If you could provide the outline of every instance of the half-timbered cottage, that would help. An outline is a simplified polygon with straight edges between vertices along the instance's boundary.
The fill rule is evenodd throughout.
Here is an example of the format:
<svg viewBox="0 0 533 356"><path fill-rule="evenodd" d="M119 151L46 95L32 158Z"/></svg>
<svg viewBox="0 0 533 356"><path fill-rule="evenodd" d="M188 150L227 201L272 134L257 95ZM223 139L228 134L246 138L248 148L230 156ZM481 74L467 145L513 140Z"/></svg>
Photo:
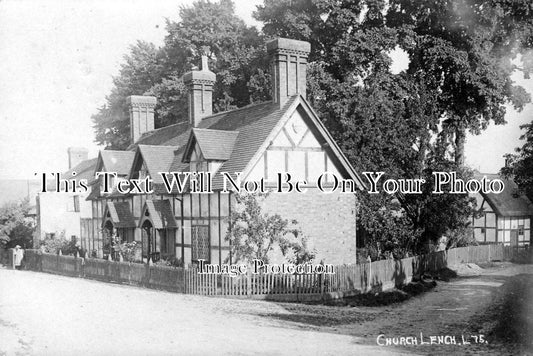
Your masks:
<svg viewBox="0 0 533 356"><path fill-rule="evenodd" d="M117 179L142 179L149 177L154 180L153 194L120 194L115 191L102 193L102 178L92 183L92 191L88 199L92 201L93 219L83 238L83 247L95 251L104 249L110 236L118 236L124 241L136 240L142 243L142 254L145 260L174 257L188 264L203 259L212 263L224 263L230 255L230 246L225 237L228 226L228 217L234 205L233 192L223 192L223 180L220 172L241 172L241 182L264 180L267 186L274 186L279 173L288 172L295 179L306 179L306 193L271 193L262 206L265 212L276 213L289 220L296 220L309 241L309 246L317 250L317 259L330 263L354 263L356 259L356 195L352 192L324 193L317 188L315 181L323 172L330 172L338 177L353 182L353 191L362 188L362 182L305 98L306 94L306 67L310 44L306 42L279 38L268 43L267 48L272 60L273 100L221 113L212 114L212 89L217 77L207 68L207 57L202 58L202 68L185 74L183 79L189 90L189 121L154 130L154 109L156 102L155 97L137 96L129 97L132 144L126 152L104 151L99 156L96 172L117 172ZM168 191L159 172L213 172L212 194ZM331 185L333 176L329 174L324 182Z"/></svg>
<svg viewBox="0 0 533 356"><path fill-rule="evenodd" d="M505 179L495 174L479 174L476 178L480 179L484 176L490 179L500 179L504 182L505 188L501 193L479 193L474 195L477 201L477 205L482 214L479 218L472 218L473 233L476 240L482 243L502 243L506 245L517 246L529 246L531 241L531 220L533 216L533 205L525 195L519 194L517 185L510 179Z"/></svg>

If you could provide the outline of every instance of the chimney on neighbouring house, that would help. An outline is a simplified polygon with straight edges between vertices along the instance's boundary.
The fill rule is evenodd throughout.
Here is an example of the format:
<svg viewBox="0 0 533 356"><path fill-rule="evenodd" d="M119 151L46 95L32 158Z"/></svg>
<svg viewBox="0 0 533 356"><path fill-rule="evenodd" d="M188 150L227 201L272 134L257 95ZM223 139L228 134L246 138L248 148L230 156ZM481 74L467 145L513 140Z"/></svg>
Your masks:
<svg viewBox="0 0 533 356"><path fill-rule="evenodd" d="M311 47L309 42L283 38L277 38L267 43L267 51L271 58L272 92L273 101L282 106L288 98L296 94L300 94L306 98L306 74L307 60Z"/></svg>
<svg viewBox="0 0 533 356"><path fill-rule="evenodd" d="M140 138L143 133L154 130L154 108L157 102L156 98L152 96L127 96L127 102L129 106L130 120L130 131L131 143L135 143Z"/></svg>
<svg viewBox="0 0 533 356"><path fill-rule="evenodd" d="M70 147L67 149L68 155L68 161L69 169L71 169L76 166L81 162L88 159L88 150L87 148L79 147Z"/></svg>
<svg viewBox="0 0 533 356"><path fill-rule="evenodd" d="M195 70L185 73L183 77L184 84L187 86L189 94L189 121L192 126L197 127L201 120L206 117L212 115L212 96L213 86L216 81L216 75L208 69L208 58L204 54L202 57L202 65L201 70Z"/></svg>

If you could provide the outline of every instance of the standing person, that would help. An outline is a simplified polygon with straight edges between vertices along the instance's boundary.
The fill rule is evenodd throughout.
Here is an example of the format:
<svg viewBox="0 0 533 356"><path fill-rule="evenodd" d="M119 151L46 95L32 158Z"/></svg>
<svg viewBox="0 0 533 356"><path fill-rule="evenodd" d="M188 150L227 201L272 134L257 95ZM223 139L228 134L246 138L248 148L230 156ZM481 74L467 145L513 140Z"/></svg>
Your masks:
<svg viewBox="0 0 533 356"><path fill-rule="evenodd" d="M14 250L14 266L16 269L20 269L22 264L22 262L24 255L24 249L22 249L20 245L16 245L15 249Z"/></svg>

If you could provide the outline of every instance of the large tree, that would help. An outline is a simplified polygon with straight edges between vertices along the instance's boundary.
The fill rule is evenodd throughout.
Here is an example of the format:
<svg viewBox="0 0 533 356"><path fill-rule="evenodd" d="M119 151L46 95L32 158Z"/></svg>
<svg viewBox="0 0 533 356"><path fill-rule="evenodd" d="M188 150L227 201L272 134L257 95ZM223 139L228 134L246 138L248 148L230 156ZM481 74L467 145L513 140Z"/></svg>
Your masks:
<svg viewBox="0 0 533 356"><path fill-rule="evenodd" d="M515 154L510 154L506 156L507 160L507 164L501 171L503 175L513 178L520 190L526 194L532 202L533 200L533 121L520 127L526 132L519 138L525 141L522 147L517 148Z"/></svg>
<svg viewBox="0 0 533 356"><path fill-rule="evenodd" d="M514 85L510 75L516 70L521 70L527 76L532 68L530 58L526 56L520 66L512 61L520 54L528 54L533 44L533 3L528 0L509 1L505 0L459 0L455 1L443 0L424 1L414 0L390 0L386 18L386 25L398 31L400 47L408 53L410 61L407 73L422 80L437 95L437 108L444 127L440 134L453 141L455 162L461 166L464 162L464 145L467 130L477 135L491 122L498 124L505 123L505 104L510 103L519 111L531 98L522 87Z"/></svg>
<svg viewBox="0 0 533 356"><path fill-rule="evenodd" d="M269 79L263 39L259 32L253 27L247 26L242 19L236 16L233 1L223 0L216 2L201 0L196 2L191 6L184 6L180 8L178 21L167 19L165 43L161 48L157 48L152 44L140 41L130 48L130 53L125 56L119 74L114 78L111 92L106 99L105 103L92 118L95 124L96 142L107 146L112 149L124 149L130 144L129 129L129 114L125 98L130 95L155 95L158 99L155 122L156 128L187 120L187 93L181 78L184 73L198 66L202 55L208 55L210 68L217 76L213 98L215 112L243 106L255 102L269 99Z"/></svg>
<svg viewBox="0 0 533 356"><path fill-rule="evenodd" d="M151 88L161 81L162 77L162 57L159 50L153 44L141 41L130 47L130 53L124 56L124 61L118 75L113 78L113 86L110 93L106 98L106 102L92 117L94 124L96 142L111 149L124 149L130 144L129 114L129 110L127 106L126 99L129 95L141 95L147 92Z"/></svg>
<svg viewBox="0 0 533 356"><path fill-rule="evenodd" d="M266 0L254 15L265 24L263 30L268 36L286 36L309 41L313 44L312 61L321 65L325 72L318 76L311 71L312 90L320 86L317 82L329 81L326 86L339 82L351 86L377 72L387 81L383 73L388 71L391 61L389 54L392 49L401 48L409 55L409 67L405 73L411 83L423 83L423 94L410 90L412 96L423 95L419 100L423 106L432 109L431 115L444 124L439 133L452 141L455 162L461 165L464 161L464 141L466 129L477 134L491 123L505 124L505 103L511 103L519 111L531 98L522 87L514 85L510 75L517 69L527 76L533 67L531 51L533 44L533 3L527 0L508 1L504 0L485 1L469 0L460 1L438 0L427 1L413 0L344 0L338 1L316 0ZM318 109L337 105L319 91L311 90L310 98ZM515 60L519 54L523 55L519 64Z"/></svg>
<svg viewBox="0 0 533 356"><path fill-rule="evenodd" d="M480 133L490 122L504 124L505 104L510 103L519 111L530 98L523 88L514 86L510 77L514 70L522 70L526 75L530 67L530 57L523 57L520 68L513 60L531 46L532 21L531 6L527 1L486 1L350 0L333 1L319 0L266 0L254 15L264 23L264 32L270 36L285 36L310 41L313 45L310 61L308 97L357 170L385 171L387 177L398 178L426 177L429 183L432 171L443 169L458 171L461 178L468 178L471 174L463 168L465 131ZM429 190L420 195L388 197L379 196L363 197L363 204L370 206L378 204L387 210L394 210L398 199L404 215L410 219L413 236L420 234L422 242L434 239L452 230L464 228L474 207L467 195L435 196ZM377 231L383 210L363 209L361 219L365 228L381 239L391 231ZM409 57L409 68L398 75L391 73L391 50L402 49Z"/></svg>

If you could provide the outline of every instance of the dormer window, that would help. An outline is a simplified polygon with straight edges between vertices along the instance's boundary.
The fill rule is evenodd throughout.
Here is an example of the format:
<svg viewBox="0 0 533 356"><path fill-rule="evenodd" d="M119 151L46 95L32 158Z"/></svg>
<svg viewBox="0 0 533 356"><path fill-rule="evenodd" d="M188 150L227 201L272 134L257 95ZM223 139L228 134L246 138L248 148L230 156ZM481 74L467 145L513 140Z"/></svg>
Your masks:
<svg viewBox="0 0 533 356"><path fill-rule="evenodd" d="M143 166L138 172L138 179L140 179L141 180L146 178L147 176L148 178L148 172L144 165Z"/></svg>
<svg viewBox="0 0 533 356"><path fill-rule="evenodd" d="M228 160L231 156L238 132L234 131L229 131L205 129L201 129L195 128L191 133L183 158L183 162L189 163L189 168L191 172L207 172L216 173L220 168L224 162Z"/></svg>
<svg viewBox="0 0 533 356"><path fill-rule="evenodd" d="M190 163L190 171L193 172L206 172L209 170L208 163L203 158L200 150L198 146L199 145L196 145L193 150L191 154Z"/></svg>

